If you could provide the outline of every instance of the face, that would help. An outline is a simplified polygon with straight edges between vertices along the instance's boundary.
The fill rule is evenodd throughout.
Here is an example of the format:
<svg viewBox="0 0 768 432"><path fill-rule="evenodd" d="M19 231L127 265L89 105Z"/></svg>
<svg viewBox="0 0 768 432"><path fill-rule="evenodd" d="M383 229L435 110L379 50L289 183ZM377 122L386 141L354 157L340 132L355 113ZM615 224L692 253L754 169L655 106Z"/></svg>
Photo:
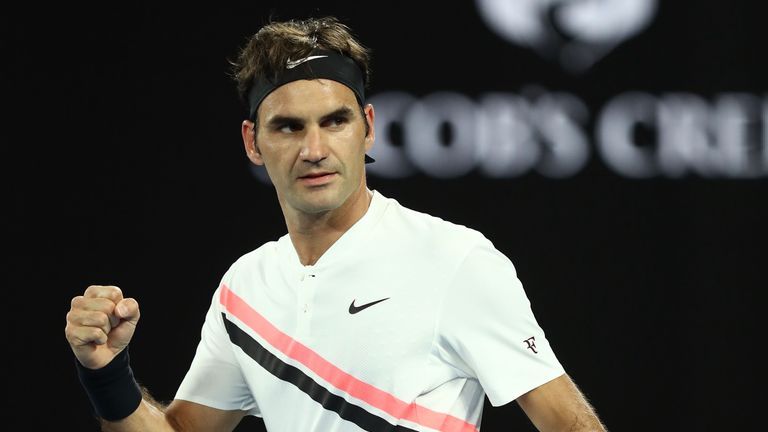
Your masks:
<svg viewBox="0 0 768 432"><path fill-rule="evenodd" d="M366 189L364 161L365 152L373 145L373 108L369 105L365 107L363 116L353 92L343 84L330 80L298 80L279 87L264 99L258 109L258 126L254 140L253 123L246 121L243 125L243 138L249 158L257 165L264 165L277 192L283 211L288 213L317 214L328 212L342 207ZM366 121L371 131L366 136Z"/></svg>

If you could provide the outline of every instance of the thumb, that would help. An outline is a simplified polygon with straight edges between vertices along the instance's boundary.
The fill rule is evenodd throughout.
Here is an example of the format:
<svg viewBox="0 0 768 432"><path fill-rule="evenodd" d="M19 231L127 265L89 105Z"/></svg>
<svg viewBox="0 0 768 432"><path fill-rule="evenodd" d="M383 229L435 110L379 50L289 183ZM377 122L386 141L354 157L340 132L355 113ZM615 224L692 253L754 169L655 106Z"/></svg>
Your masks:
<svg viewBox="0 0 768 432"><path fill-rule="evenodd" d="M134 325L137 323L140 317L140 312L138 303L135 299L131 298L125 298L118 302L114 310L114 315L122 321L126 321L131 323Z"/></svg>
<svg viewBox="0 0 768 432"><path fill-rule="evenodd" d="M112 327L108 337L108 346L117 353L130 343L136 329L140 315L138 303L133 298L126 298L117 303L113 313L119 320L119 325Z"/></svg>

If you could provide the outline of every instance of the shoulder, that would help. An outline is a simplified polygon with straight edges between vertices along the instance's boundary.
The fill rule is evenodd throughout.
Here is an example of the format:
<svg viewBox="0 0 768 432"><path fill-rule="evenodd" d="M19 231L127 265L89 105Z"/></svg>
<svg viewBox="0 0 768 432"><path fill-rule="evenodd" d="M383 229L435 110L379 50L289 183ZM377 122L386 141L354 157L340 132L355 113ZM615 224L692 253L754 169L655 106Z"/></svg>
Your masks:
<svg viewBox="0 0 768 432"><path fill-rule="evenodd" d="M384 198L388 201L381 232L392 239L397 239L419 251L427 253L433 258L446 257L450 256L454 260L462 257L479 247L494 249L491 242L481 231L424 212L405 207L396 200L391 198Z"/></svg>
<svg viewBox="0 0 768 432"><path fill-rule="evenodd" d="M390 217L397 220L404 228L408 229L417 230L428 235L439 234L446 237L446 240L455 241L486 241L487 239L480 231L442 218L438 216L409 208L401 204L396 200L392 198L385 198L389 203L387 212Z"/></svg>
<svg viewBox="0 0 768 432"><path fill-rule="evenodd" d="M224 281L230 281L234 278L243 275L243 273L252 272L273 265L278 258L278 252L279 242L284 240L282 238L277 241L270 241L253 250L246 253L237 258L230 266L225 273L224 277Z"/></svg>

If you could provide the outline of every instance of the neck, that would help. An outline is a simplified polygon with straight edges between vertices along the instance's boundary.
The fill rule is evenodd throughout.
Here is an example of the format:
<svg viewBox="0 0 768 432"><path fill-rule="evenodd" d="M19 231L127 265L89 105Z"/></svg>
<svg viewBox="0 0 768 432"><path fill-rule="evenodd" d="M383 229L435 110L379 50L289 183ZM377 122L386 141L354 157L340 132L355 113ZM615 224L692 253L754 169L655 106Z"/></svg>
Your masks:
<svg viewBox="0 0 768 432"><path fill-rule="evenodd" d="M324 253L350 228L366 213L372 198L372 193L364 185L357 190L338 208L318 214L295 213L290 217L286 215L285 220L291 240L303 265L314 265Z"/></svg>

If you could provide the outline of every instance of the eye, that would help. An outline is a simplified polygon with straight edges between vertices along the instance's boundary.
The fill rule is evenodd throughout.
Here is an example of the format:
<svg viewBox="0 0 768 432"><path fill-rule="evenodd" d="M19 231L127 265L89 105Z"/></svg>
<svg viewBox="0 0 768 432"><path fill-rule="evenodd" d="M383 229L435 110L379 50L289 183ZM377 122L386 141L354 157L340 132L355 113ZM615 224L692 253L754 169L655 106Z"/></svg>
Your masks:
<svg viewBox="0 0 768 432"><path fill-rule="evenodd" d="M349 121L347 117L345 116L335 116L330 118L325 122L324 126L332 127L336 127L341 126Z"/></svg>
<svg viewBox="0 0 768 432"><path fill-rule="evenodd" d="M292 133L298 131L302 129L302 125L296 122L288 122L286 123L278 124L275 129L280 132L285 133Z"/></svg>

